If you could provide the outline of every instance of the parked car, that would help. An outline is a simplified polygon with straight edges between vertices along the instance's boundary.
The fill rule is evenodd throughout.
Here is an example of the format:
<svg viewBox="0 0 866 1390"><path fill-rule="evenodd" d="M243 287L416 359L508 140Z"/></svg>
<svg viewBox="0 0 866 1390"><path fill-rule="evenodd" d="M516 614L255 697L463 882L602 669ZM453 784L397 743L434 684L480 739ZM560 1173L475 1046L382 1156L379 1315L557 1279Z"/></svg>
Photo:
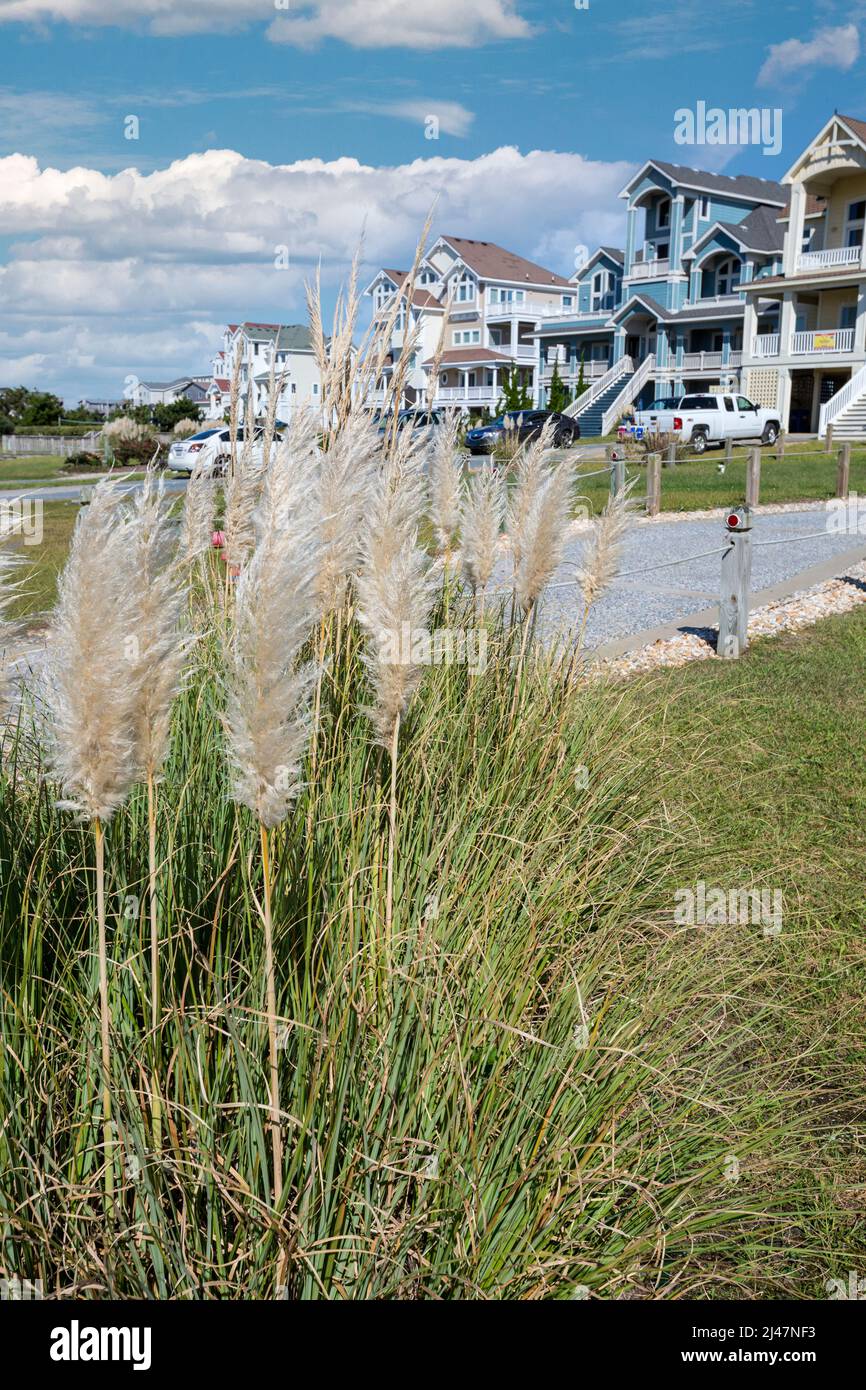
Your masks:
<svg viewBox="0 0 866 1390"><path fill-rule="evenodd" d="M401 432L408 429L415 435L434 432L443 422L442 411L425 409L416 406L402 409L397 416L397 427ZM392 426L393 416L382 416L377 433L383 437Z"/></svg>
<svg viewBox="0 0 866 1390"><path fill-rule="evenodd" d="M172 444L169 450L167 467L175 472L190 475L196 468L205 473L219 473L225 471L231 459L231 429L227 426L217 425L202 430L187 439ZM253 458L261 462L263 431L262 427L255 427L253 438ZM238 446L243 446L245 436L244 427L240 426L237 432ZM277 442L282 438L277 430L274 437Z"/></svg>
<svg viewBox="0 0 866 1390"><path fill-rule="evenodd" d="M743 396L732 393L696 393L684 396L664 408L636 412L635 424L643 424L654 432L673 435L690 444L696 453L701 454L712 444L721 445L727 440L758 440L767 445L774 445L781 429L778 412L759 407Z"/></svg>
<svg viewBox="0 0 866 1390"><path fill-rule="evenodd" d="M488 423L468 431L465 440L466 446L473 455L490 453L507 438L522 444L536 437L547 422L553 421L552 443L555 448L568 447L580 439L580 427L577 420L559 413L541 410L508 411Z"/></svg>

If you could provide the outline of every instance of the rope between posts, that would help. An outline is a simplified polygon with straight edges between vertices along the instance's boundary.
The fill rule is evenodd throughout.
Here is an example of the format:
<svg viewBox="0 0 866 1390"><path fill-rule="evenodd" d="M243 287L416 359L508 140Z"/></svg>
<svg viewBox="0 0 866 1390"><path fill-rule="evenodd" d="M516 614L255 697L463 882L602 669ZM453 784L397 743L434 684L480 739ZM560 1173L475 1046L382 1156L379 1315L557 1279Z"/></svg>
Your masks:
<svg viewBox="0 0 866 1390"><path fill-rule="evenodd" d="M613 577L617 579L650 573L660 569L667 568L692 561L723 553L730 547L722 546L704 552L651 566L617 574Z"/></svg>
<svg viewBox="0 0 866 1390"><path fill-rule="evenodd" d="M818 538L827 536L831 533L826 530L813 533L807 533L791 537L787 536L763 541L756 541L752 543L754 547L796 542L808 539Z"/></svg>

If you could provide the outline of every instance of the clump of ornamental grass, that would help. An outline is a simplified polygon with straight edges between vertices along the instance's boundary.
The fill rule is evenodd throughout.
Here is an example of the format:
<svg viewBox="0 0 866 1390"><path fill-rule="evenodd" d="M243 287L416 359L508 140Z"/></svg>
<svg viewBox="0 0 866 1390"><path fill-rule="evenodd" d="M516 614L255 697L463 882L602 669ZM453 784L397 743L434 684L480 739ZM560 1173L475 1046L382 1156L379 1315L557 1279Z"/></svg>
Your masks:
<svg viewBox="0 0 866 1390"><path fill-rule="evenodd" d="M140 696L134 712L137 763L140 777L146 784L148 819L148 884L151 966L151 1025L155 1037L159 1025L161 1008L157 864L157 788L168 753L172 706L179 691L193 640L181 625L188 595L183 564L178 563L179 555L176 526L165 496L163 480L149 471L134 500L132 521L135 529L138 607L136 633L141 665ZM154 1095L154 1127L158 1149L161 1133L159 1096ZM155 1091L159 1083L154 1076Z"/></svg>
<svg viewBox="0 0 866 1390"><path fill-rule="evenodd" d="M210 471L204 471L197 465L190 477L186 488L181 519L181 533L179 545L179 556L192 568L210 549L212 544L213 524L216 506L216 480Z"/></svg>
<svg viewBox="0 0 866 1390"><path fill-rule="evenodd" d="M316 675L315 665L300 659L317 613L316 584L318 557L314 456L308 419L300 415L275 457L265 479L261 503L255 515L256 545L237 583L234 623L225 654L225 730L233 799L248 807L258 820L263 880L262 913L265 937L265 959L270 1078L269 1103L275 1204L281 1201L283 1166L277 1039L277 1010L272 917L272 862L270 832L285 820L301 789L301 768L311 732L310 698Z"/></svg>
<svg viewBox="0 0 866 1390"><path fill-rule="evenodd" d="M227 568L227 578L233 572L238 573L251 554L255 541L255 513L260 499L265 472L263 454L258 453L254 444L254 437L252 401L250 396L245 416L246 424L241 450L238 454L234 430L232 446L232 456L225 487L225 508L223 528L225 535L223 555Z"/></svg>
<svg viewBox="0 0 866 1390"><path fill-rule="evenodd" d="M475 594L481 593L481 615L483 619L484 599L495 566L505 515L506 504L504 480L499 470L492 464L486 463L469 477L462 499L460 528L461 536L461 561L463 577Z"/></svg>
<svg viewBox="0 0 866 1390"><path fill-rule="evenodd" d="M106 1202L113 1206L114 1170L111 1122L111 1070L105 899L104 829L125 801L138 776L141 756L137 733L142 704L142 665L138 639L141 613L136 522L123 504L116 485L108 480L96 485L89 506L79 513L68 560L58 582L58 596L48 636L42 691L44 733L50 768L64 795L58 806L74 812L92 827L95 849L105 1177Z"/></svg>
<svg viewBox="0 0 866 1390"><path fill-rule="evenodd" d="M458 449L460 418L457 412L448 412L441 426L435 433L429 446L428 465L430 518L432 522L438 550L448 564L461 519L461 495L463 468Z"/></svg>

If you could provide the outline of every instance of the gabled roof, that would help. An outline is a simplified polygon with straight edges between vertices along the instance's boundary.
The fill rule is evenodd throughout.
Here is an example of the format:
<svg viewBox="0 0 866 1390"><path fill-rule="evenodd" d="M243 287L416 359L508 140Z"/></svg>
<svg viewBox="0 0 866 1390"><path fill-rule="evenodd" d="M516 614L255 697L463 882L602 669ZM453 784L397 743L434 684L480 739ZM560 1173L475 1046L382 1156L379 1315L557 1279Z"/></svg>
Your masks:
<svg viewBox="0 0 866 1390"><path fill-rule="evenodd" d="M437 241L437 245L444 242L453 249L467 267L483 280L504 281L520 284L526 283L541 288L548 286L570 288L570 282L565 278L494 243L443 235Z"/></svg>
<svg viewBox="0 0 866 1390"><path fill-rule="evenodd" d="M575 271L569 283L573 285L602 257L606 256L615 264L623 266L625 261L624 252L620 249L607 246L600 246L579 270Z"/></svg>
<svg viewBox="0 0 866 1390"><path fill-rule="evenodd" d="M283 325L271 323L257 323L245 322L241 327L248 338L253 341L275 343L278 350L293 351L312 351L312 339L309 327L305 325Z"/></svg>
<svg viewBox="0 0 866 1390"><path fill-rule="evenodd" d="M743 249L768 254L782 251L784 246L784 233L775 208L759 205L741 223L715 222L683 255L683 259L694 258L704 244L711 240L716 233L720 231L732 238Z"/></svg>
<svg viewBox="0 0 866 1390"><path fill-rule="evenodd" d="M476 347L468 347L459 349L453 349L443 352L440 362L441 367L494 364L499 363L511 363L515 361L508 351L497 352L488 348ZM424 367L428 367L434 364L435 359L431 358L424 362Z"/></svg>
<svg viewBox="0 0 866 1390"><path fill-rule="evenodd" d="M415 286L411 301L412 307L437 311L442 311L444 307L440 301L426 289L422 289ZM366 289L364 294L370 294L381 278L385 275L395 286L395 292L402 289L410 272L393 269L382 268L377 274Z"/></svg>
<svg viewBox="0 0 866 1390"><path fill-rule="evenodd" d="M794 163L784 176L785 182L792 182L797 171L812 149L830 129L834 123L841 124L858 144L866 151L866 123L859 119L844 116L834 112L828 119L803 151L798 156Z"/></svg>
<svg viewBox="0 0 866 1390"><path fill-rule="evenodd" d="M677 186L700 192L730 194L747 201L783 207L789 202L787 190L778 183L748 175L727 176L658 160L648 160L620 193L619 197L626 197L635 185L641 181L649 169L655 169L665 175Z"/></svg>

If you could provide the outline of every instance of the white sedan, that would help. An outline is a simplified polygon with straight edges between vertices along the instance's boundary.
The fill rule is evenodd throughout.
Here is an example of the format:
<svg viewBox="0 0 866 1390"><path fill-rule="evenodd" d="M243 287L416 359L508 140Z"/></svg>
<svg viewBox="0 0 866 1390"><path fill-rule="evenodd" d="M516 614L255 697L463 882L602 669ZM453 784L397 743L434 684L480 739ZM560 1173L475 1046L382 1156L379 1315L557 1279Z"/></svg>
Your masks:
<svg viewBox="0 0 866 1390"><path fill-rule="evenodd" d="M203 429L187 439L172 444L169 450L167 467L175 472L190 475L196 470L202 473L220 473L225 471L229 464L231 456L231 432L228 426L218 425ZM254 431L253 455L257 463L261 461L263 430L258 426ZM239 427L237 433L238 446L242 448L244 440L244 427ZM279 442L281 435L275 434L275 442Z"/></svg>

